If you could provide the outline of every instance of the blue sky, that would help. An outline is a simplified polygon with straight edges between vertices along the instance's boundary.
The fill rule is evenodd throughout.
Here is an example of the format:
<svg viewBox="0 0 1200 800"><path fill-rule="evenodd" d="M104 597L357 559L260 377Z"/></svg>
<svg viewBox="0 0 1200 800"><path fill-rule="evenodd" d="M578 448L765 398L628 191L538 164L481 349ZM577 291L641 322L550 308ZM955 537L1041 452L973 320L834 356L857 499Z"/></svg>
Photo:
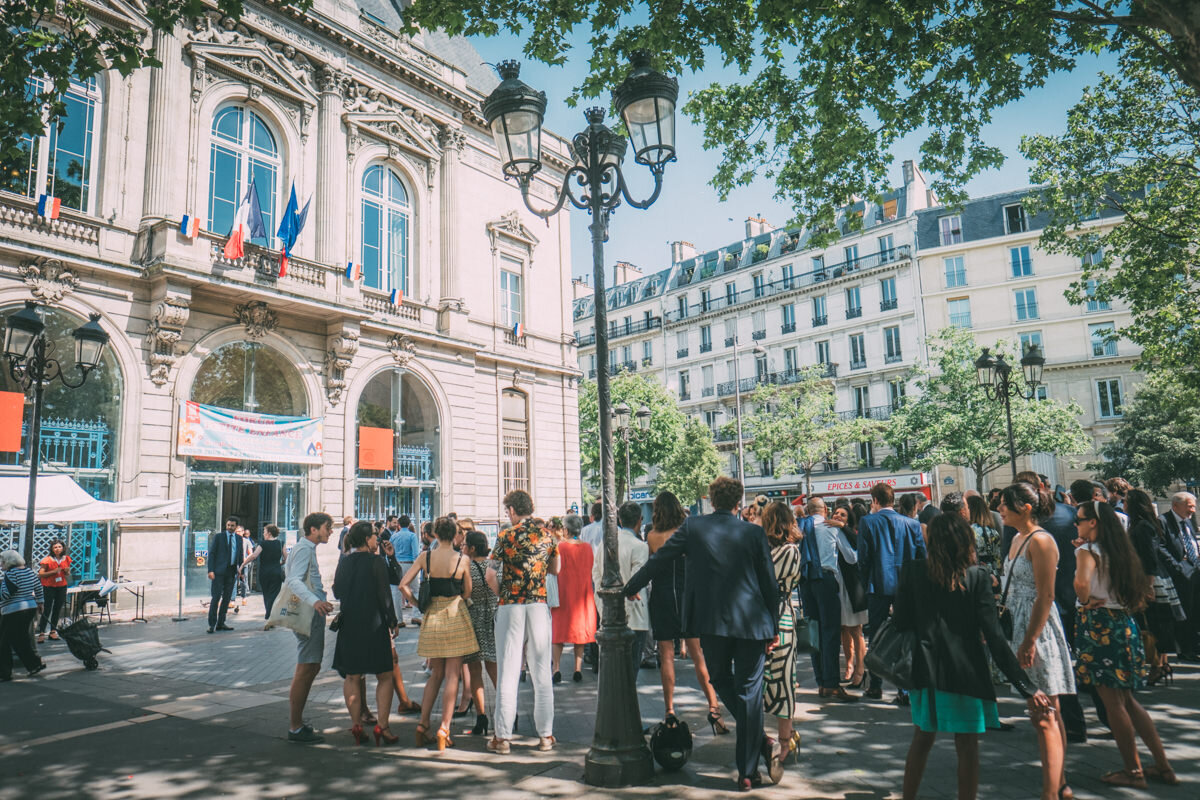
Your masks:
<svg viewBox="0 0 1200 800"><path fill-rule="evenodd" d="M632 262L649 273L669 266L669 242L679 240L690 241L703 252L744 238L746 217L761 215L778 227L793 217L791 208L775 200L773 183L763 179L736 190L722 203L708 182L719 163L719 152L702 149L702 130L681 114L677 114L677 160L666 169L663 191L656 203L645 211L622 205L610 219L610 239L605 248L608 283L612 281L611 265L619 260ZM1066 111L1096 79L1098 71L1114 69L1114 57L1081 59L1075 72L1053 76L1047 86L997 112L984 134L988 143L1000 147L1008 158L1002 167L978 176L966 187L972 196L982 196L1028 185L1028 164L1017 151L1021 136L1030 133L1059 134L1065 125ZM522 38L509 34L490 38L476 37L471 40L486 62L495 63L508 57L523 61L521 78L532 87L546 91L548 101L545 128L568 138L584 127L583 106L571 109L564 102L572 87L580 83L587 70L586 51L577 47L566 65L551 67L522 58ZM590 274L592 269L588 214L572 208L571 213L572 275ZM716 81L737 79L736 71L713 66L700 73L679 75L680 107L689 93ZM900 161L916 157L921 136L915 133L893 147L893 183L900 183ZM637 200L649 194L653 184L646 168L626 162L626 177ZM514 186L513 201L521 203Z"/></svg>

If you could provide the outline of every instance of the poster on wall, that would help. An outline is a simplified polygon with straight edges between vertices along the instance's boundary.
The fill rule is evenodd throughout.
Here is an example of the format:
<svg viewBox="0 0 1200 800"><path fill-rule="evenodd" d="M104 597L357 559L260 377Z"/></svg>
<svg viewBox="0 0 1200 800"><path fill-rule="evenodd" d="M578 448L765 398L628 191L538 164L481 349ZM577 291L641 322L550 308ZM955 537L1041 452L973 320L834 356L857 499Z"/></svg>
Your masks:
<svg viewBox="0 0 1200 800"><path fill-rule="evenodd" d="M238 411L186 401L180 405L177 455L208 459L239 460L318 465L322 463L323 419L272 415Z"/></svg>

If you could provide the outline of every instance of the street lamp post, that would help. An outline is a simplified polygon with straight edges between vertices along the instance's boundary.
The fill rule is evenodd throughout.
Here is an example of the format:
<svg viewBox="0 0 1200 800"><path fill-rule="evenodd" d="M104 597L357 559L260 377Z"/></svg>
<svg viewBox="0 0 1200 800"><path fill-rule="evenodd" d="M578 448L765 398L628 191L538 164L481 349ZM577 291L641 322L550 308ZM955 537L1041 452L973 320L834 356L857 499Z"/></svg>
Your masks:
<svg viewBox="0 0 1200 800"><path fill-rule="evenodd" d="M737 439L738 478L745 486L744 452L742 425L740 378L740 337L735 334L734 339L735 358L734 363L735 412ZM751 352L756 356L765 355L766 351L761 345L756 345Z"/></svg>
<svg viewBox="0 0 1200 800"><path fill-rule="evenodd" d="M611 787L645 783L653 776L652 758L643 736L631 652L634 633L628 628L619 567L607 343L608 339L603 246L608 237L609 214L623 202L640 209L648 208L660 195L664 168L675 159L674 111L678 93L677 81L651 69L649 52L632 53L632 71L612 93L612 101L627 130L635 161L647 167L654 179L653 193L644 201L632 199L621 168L628 142L603 124L604 110L592 107L584 113L589 126L572 139L571 150L576 162L567 170L555 204L546 210L530 204L530 186L541 165L541 127L546 106L545 92L536 91L519 80L519 63L509 60L497 65L502 82L482 104L482 113L493 134L500 153L504 176L516 179L527 209L545 219L560 211L567 202L591 215L594 297L594 315L603 515L604 571L599 593L602 604L602 626L596 637L601 647L597 710L593 742L585 761L584 779L588 784Z"/></svg>
<svg viewBox="0 0 1200 800"><path fill-rule="evenodd" d="M643 405L636 413L636 425L630 425L630 407L621 401L613 410L616 423L615 434L624 442L626 459L625 470L625 477L626 499L631 498L631 440L645 434L649 431L651 412L647 406Z"/></svg>
<svg viewBox="0 0 1200 800"><path fill-rule="evenodd" d="M1039 345L1033 344L1025 350L1020 361L1024 378L1024 388L1020 385L1013 374L1013 366L1007 363L1002 353L993 357L988 348L983 348L981 356L974 362L977 373L977 381L989 399L1002 402L1006 411L1007 434L1013 483L1017 481L1017 459L1011 411L1011 399L1016 396L1029 401L1035 396L1041 381L1045 359Z"/></svg>
<svg viewBox="0 0 1200 800"><path fill-rule="evenodd" d="M23 534L22 553L27 564L33 564L33 545L35 522L37 477L40 465L40 424L45 388L56 379L71 390L81 387L92 370L98 366L109 337L99 325L100 314L90 314L90 320L73 331L75 343L75 366L80 376L73 381L67 377L59 360L54 357L55 343L47 339L39 305L33 301L26 301L24 309L7 316L3 348L8 361L9 374L27 395L32 389L33 401L28 440L30 463L28 487L26 525Z"/></svg>

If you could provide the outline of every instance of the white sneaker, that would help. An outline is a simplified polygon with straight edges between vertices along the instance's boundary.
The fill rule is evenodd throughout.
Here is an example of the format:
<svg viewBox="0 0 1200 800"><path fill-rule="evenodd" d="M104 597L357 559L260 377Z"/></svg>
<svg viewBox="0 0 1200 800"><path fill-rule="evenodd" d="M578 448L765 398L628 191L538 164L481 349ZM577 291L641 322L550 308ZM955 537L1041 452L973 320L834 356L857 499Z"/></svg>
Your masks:
<svg viewBox="0 0 1200 800"><path fill-rule="evenodd" d="M554 736L549 736L545 737L539 737L538 745L536 747L537 751L545 752L552 751L556 744L556 740Z"/></svg>

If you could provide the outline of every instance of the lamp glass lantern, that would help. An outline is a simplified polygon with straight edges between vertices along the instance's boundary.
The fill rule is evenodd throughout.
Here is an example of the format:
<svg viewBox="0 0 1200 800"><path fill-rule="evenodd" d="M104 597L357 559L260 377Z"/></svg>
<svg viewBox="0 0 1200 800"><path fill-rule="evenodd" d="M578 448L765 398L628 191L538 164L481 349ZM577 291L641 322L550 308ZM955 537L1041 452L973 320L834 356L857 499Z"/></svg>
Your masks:
<svg viewBox="0 0 1200 800"><path fill-rule="evenodd" d="M636 413L636 417L638 425L641 431L645 432L649 430L651 418L651 411L647 406L643 405Z"/></svg>
<svg viewBox="0 0 1200 800"><path fill-rule="evenodd" d="M631 411L629 406L621 401L614 409L617 427L623 429L628 427Z"/></svg>
<svg viewBox="0 0 1200 800"><path fill-rule="evenodd" d="M519 79L520 64L515 61L502 61L497 68L502 81L482 103L482 112L499 150L504 174L511 177L528 178L541 169L541 131L547 102L545 93L534 90Z"/></svg>
<svg viewBox="0 0 1200 800"><path fill-rule="evenodd" d="M656 169L675 159L675 133L674 116L678 93L677 80L652 70L649 51L639 50L631 54L632 70L625 80L612 93L613 102L626 127L636 161Z"/></svg>
<svg viewBox="0 0 1200 800"><path fill-rule="evenodd" d="M24 360L30 353L34 343L44 330L45 324L41 317L37 304L32 301L26 301L23 309L7 317L4 339L4 352L7 357L16 361Z"/></svg>
<svg viewBox="0 0 1200 800"><path fill-rule="evenodd" d="M1026 351L1020 361L1028 387L1032 390L1037 388L1042 383L1042 376L1045 360L1041 347L1037 344L1032 344Z"/></svg>
<svg viewBox="0 0 1200 800"><path fill-rule="evenodd" d="M980 387L989 387L993 385L995 377L995 369L996 363L990 354L990 348L983 348L982 354L974 363L977 374L977 382Z"/></svg>
<svg viewBox="0 0 1200 800"><path fill-rule="evenodd" d="M73 335L76 346L76 364L81 370L88 371L95 368L99 365L103 352L109 340L109 336L99 325L100 314L92 313L88 322L74 330Z"/></svg>

